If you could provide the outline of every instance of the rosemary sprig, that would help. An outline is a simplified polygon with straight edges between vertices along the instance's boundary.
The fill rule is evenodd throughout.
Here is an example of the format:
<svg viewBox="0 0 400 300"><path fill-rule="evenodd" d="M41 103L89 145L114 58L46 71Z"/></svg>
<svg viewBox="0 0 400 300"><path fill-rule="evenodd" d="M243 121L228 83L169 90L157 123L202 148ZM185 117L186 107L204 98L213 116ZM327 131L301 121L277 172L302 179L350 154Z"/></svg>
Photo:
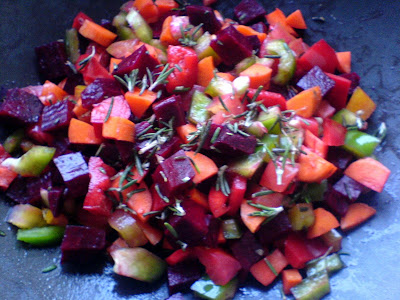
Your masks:
<svg viewBox="0 0 400 300"><path fill-rule="evenodd" d="M225 176L225 172L229 166L225 165L218 170L216 185L216 190L219 191L220 189L225 196L229 196L231 192L229 185Z"/></svg>
<svg viewBox="0 0 400 300"><path fill-rule="evenodd" d="M104 121L105 122L107 122L109 119L110 118L114 103L114 97L112 97L111 100L110 105L105 118Z"/></svg>
<svg viewBox="0 0 400 300"><path fill-rule="evenodd" d="M169 64L167 63L164 67L163 69L158 76L156 80L153 81L153 85L152 83L147 90L152 91L159 85L166 83L166 81L168 77L175 69L175 67L169 68Z"/></svg>
<svg viewBox="0 0 400 300"><path fill-rule="evenodd" d="M223 100L221 96L218 96L218 99L221 104L226 111L229 112L230 112L230 111Z"/></svg>
<svg viewBox="0 0 400 300"><path fill-rule="evenodd" d="M143 171L142 164L139 157L135 151L134 153L134 163L137 170L140 176L143 176L144 172Z"/></svg>
<svg viewBox="0 0 400 300"><path fill-rule="evenodd" d="M164 225L166 228L171 234L171 235L177 239L178 239L178 234L174 228L172 228L174 227L167 222L164 222Z"/></svg>
<svg viewBox="0 0 400 300"><path fill-rule="evenodd" d="M211 121L209 121L205 124L207 125L203 125L202 128L201 132L199 136L199 140L197 149L196 149L195 153L199 153L202 148L204 145L207 138L208 137L211 126Z"/></svg>
<svg viewBox="0 0 400 300"><path fill-rule="evenodd" d="M174 215L181 216L187 215L186 214L186 213L184 209L181 205L182 200L176 200L176 202L174 206L168 206L168 209L174 212Z"/></svg>
<svg viewBox="0 0 400 300"><path fill-rule="evenodd" d="M0 235L1 237L5 237L6 235L6 233L4 231L0 230Z"/></svg>
<svg viewBox="0 0 400 300"><path fill-rule="evenodd" d="M202 27L203 25L203 23L202 23L195 27L191 26L189 26L184 29L183 29L182 25L180 28L182 37L178 40L181 44L188 47L192 47L197 45L196 36L196 35ZM192 32L189 31L193 30L192 31Z"/></svg>
<svg viewBox="0 0 400 300"><path fill-rule="evenodd" d="M89 62L95 55L96 54L96 50L94 46L92 46L92 50L89 56L88 56L84 59L79 62L78 65L81 67L77 70L80 71L89 63Z"/></svg>
<svg viewBox="0 0 400 300"><path fill-rule="evenodd" d="M275 193L275 191L270 190L267 190L258 192L252 194L251 197L254 198L262 196L269 195Z"/></svg>
<svg viewBox="0 0 400 300"><path fill-rule="evenodd" d="M170 202L169 198L162 194L158 184L154 184L156 185L154 186L156 191L158 195L164 202L169 203L170 203Z"/></svg>
<svg viewBox="0 0 400 300"><path fill-rule="evenodd" d="M264 260L267 265L274 275L277 276L279 275L275 268L273 266L270 262L266 256L264 259Z"/></svg>
<svg viewBox="0 0 400 300"><path fill-rule="evenodd" d="M43 269L42 268L42 273L47 273L52 271L56 269L57 269L57 265L55 264L53 264L49 266Z"/></svg>
<svg viewBox="0 0 400 300"><path fill-rule="evenodd" d="M196 172L200 174L200 170L192 158L188 156L178 156L173 158L176 160L182 160L189 159L190 163L192 164L196 171Z"/></svg>
<svg viewBox="0 0 400 300"><path fill-rule="evenodd" d="M279 214L279 213L283 211L283 207L282 206L278 207L268 207L261 204L259 204L255 203L250 200L248 200L247 203L252 206L256 208L261 209L261 211L254 212L248 215L253 216L258 216L272 218Z"/></svg>
<svg viewBox="0 0 400 300"><path fill-rule="evenodd" d="M127 74L124 75L124 79L116 75L114 75L114 78L119 82L126 87L128 91L132 92L134 89L134 88L138 82L137 78L139 71L138 69L133 69L129 75Z"/></svg>

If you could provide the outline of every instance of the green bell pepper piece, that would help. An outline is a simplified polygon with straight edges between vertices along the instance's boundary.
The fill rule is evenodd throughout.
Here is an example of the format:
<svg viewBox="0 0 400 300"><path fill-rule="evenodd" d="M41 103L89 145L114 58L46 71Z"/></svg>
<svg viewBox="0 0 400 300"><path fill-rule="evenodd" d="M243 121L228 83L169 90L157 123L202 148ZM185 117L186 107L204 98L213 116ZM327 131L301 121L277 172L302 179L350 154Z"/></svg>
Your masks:
<svg viewBox="0 0 400 300"><path fill-rule="evenodd" d="M346 109L342 109L336 113L331 119L347 127L350 126L352 127L357 126L357 115L353 112L350 111Z"/></svg>
<svg viewBox="0 0 400 300"><path fill-rule="evenodd" d="M323 200L323 196L326 191L328 188L328 182L325 178L325 180L323 180L319 183L309 183L304 191L306 196L308 196L308 199L312 202L322 201Z"/></svg>
<svg viewBox="0 0 400 300"><path fill-rule="evenodd" d="M153 33L151 28L150 27L140 14L134 9L132 9L128 14L126 17L126 20L130 26L134 31L135 35L143 42L145 43L149 43L153 38Z"/></svg>
<svg viewBox="0 0 400 300"><path fill-rule="evenodd" d="M281 132L280 122L279 121L280 115L279 113L275 111L271 111L267 112L261 111L257 119L257 121L259 121L268 129L268 133L275 134L280 134Z"/></svg>
<svg viewBox="0 0 400 300"><path fill-rule="evenodd" d="M262 151L258 151L258 152L253 153L246 157L241 158L238 160L229 165L229 170L236 173L241 175L247 178L252 178L253 176L262 164L266 154Z"/></svg>
<svg viewBox="0 0 400 300"><path fill-rule="evenodd" d="M17 150L20 146L22 141L25 136L24 130L22 129L17 129L17 130L10 134L6 139L3 144L4 150L9 153L11 153Z"/></svg>
<svg viewBox="0 0 400 300"><path fill-rule="evenodd" d="M19 229L17 232L17 240L25 242L35 246L49 246L58 244L62 241L64 233L65 228L60 226L48 226L44 227L37 227L29 229Z"/></svg>
<svg viewBox="0 0 400 300"><path fill-rule="evenodd" d="M291 291L296 300L315 300L320 299L326 295L330 292L330 286L328 274L326 271L322 271L304 279L301 283L292 288L291 287Z"/></svg>
<svg viewBox="0 0 400 300"><path fill-rule="evenodd" d="M220 300L231 299L234 295L238 286L238 279L236 278L233 279L224 286L216 285L208 276L204 276L192 284L191 289L197 297L210 300Z"/></svg>
<svg viewBox="0 0 400 300"><path fill-rule="evenodd" d="M75 28L71 28L71 29L66 30L65 37L65 47L68 58L71 63L75 64L79 58L80 54L79 42L78 33L76 29Z"/></svg>
<svg viewBox="0 0 400 300"><path fill-rule="evenodd" d="M307 276L311 276L325 270L329 273L327 274L330 275L334 273L339 271L345 267L345 265L338 254L334 253L322 259L318 258L312 261L310 261L307 265Z"/></svg>
<svg viewBox="0 0 400 300"><path fill-rule="evenodd" d="M237 239L241 238L242 234L242 230L239 223L236 219L226 219L228 220L224 220L222 224L223 234L226 240L227 239Z"/></svg>
<svg viewBox="0 0 400 300"><path fill-rule="evenodd" d="M197 91L195 91L192 97L191 107L190 108L188 117L189 121L195 124L199 123L203 123L207 121L210 117L209 111L207 109L208 105L212 102L204 93Z"/></svg>
<svg viewBox="0 0 400 300"><path fill-rule="evenodd" d="M278 67L278 71L276 75L271 79L275 84L282 85L286 85L290 81L294 74L296 67L296 60L294 55L292 51L287 44L287 43L282 40L273 40L267 44L266 49L269 54L276 55L280 56Z"/></svg>
<svg viewBox="0 0 400 300"><path fill-rule="evenodd" d="M381 140L375 136L367 134L367 133L356 130L348 130L345 137L345 142L342 147L349 152L360 158L364 157L371 156L378 145L380 144Z"/></svg>
<svg viewBox="0 0 400 300"><path fill-rule="evenodd" d="M218 77L214 77L206 88L204 92L212 97L214 97L221 96L227 94L233 94L233 87L231 82L221 77L216 76Z"/></svg>
<svg viewBox="0 0 400 300"><path fill-rule="evenodd" d="M260 140L261 145L256 148L256 153L259 152L260 152L264 153L263 157L263 161L268 163L271 159L271 158L266 149L267 147L271 152L272 150L272 149L277 147L279 143L279 135L273 134L265 134Z"/></svg>

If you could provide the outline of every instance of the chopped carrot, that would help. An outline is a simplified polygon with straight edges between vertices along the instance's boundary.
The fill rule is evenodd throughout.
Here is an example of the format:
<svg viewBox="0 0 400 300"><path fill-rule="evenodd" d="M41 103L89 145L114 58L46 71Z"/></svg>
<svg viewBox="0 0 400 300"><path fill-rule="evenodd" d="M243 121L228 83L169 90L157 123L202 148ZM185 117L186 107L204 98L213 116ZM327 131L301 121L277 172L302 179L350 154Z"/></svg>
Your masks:
<svg viewBox="0 0 400 300"><path fill-rule="evenodd" d="M351 51L345 51L343 52L336 52L336 56L338 60L339 63L338 68L339 72L346 73L350 73L351 71Z"/></svg>
<svg viewBox="0 0 400 300"><path fill-rule="evenodd" d="M154 245L158 244L161 240L163 236L163 232L158 229L154 227L147 222L143 222L138 216L134 215L132 215L135 219L138 225L142 230L144 234L151 244Z"/></svg>
<svg viewBox="0 0 400 300"><path fill-rule="evenodd" d="M188 191L188 193L189 199L192 200L198 204L209 210L209 206L208 202L207 195L201 192L196 188L194 188Z"/></svg>
<svg viewBox="0 0 400 300"><path fill-rule="evenodd" d="M287 101L287 109L296 111L299 116L307 118L312 117L318 108L322 98L321 94L321 90L319 86L316 86L309 89L303 91L293 97Z"/></svg>
<svg viewBox="0 0 400 300"><path fill-rule="evenodd" d="M79 30L79 33L83 36L105 47L109 46L115 39L117 35L101 26L89 20L85 20Z"/></svg>
<svg viewBox="0 0 400 300"><path fill-rule="evenodd" d="M253 233L255 233L259 228L264 221L265 221L266 217L260 216L251 216L249 215L255 212L260 211L259 209L252 206L247 203L247 200L244 200L241 205L240 210L241 219L248 229Z"/></svg>
<svg viewBox="0 0 400 300"><path fill-rule="evenodd" d="M308 228L307 234L307 238L312 239L320 236L339 226L339 223L335 216L331 213L323 208L318 208L314 210L314 215L315 219L313 225Z"/></svg>
<svg viewBox="0 0 400 300"><path fill-rule="evenodd" d="M170 28L170 24L172 21L172 16L168 16L164 21L162 26L162 30L160 36L160 41L165 45L177 45L178 43L178 42L173 36Z"/></svg>
<svg viewBox="0 0 400 300"><path fill-rule="evenodd" d="M340 225L341 229L345 231L352 229L357 226L364 222L370 218L375 215L376 211L374 208L364 203L352 203L354 204L350 204L348 210L345 215L341 218Z"/></svg>
<svg viewBox="0 0 400 300"><path fill-rule="evenodd" d="M46 222L49 225L64 226L68 225L68 220L65 215L61 214L55 218L51 210L47 208L43 208L45 209L42 209L43 218Z"/></svg>
<svg viewBox="0 0 400 300"><path fill-rule="evenodd" d="M265 286L267 286L273 282L276 278L288 264L287 260L280 250L276 249L273 252L255 264L249 269L251 273L256 279L258 281Z"/></svg>
<svg viewBox="0 0 400 300"><path fill-rule="evenodd" d="M283 290L285 295L291 294L291 293L290 289L295 286L299 284L302 280L302 277L298 269L286 269L288 270L283 270L282 275Z"/></svg>
<svg viewBox="0 0 400 300"><path fill-rule="evenodd" d="M141 16L145 19L147 23L154 23L158 21L159 15L159 11L158 7L154 2L153 0L134 0L133 5L139 12Z"/></svg>
<svg viewBox="0 0 400 300"><path fill-rule="evenodd" d="M143 180L138 187L134 190L138 189L137 190L143 189L143 191L136 193L133 194L129 199L127 203L128 207L135 211L137 214L137 216L140 220L145 222L151 216L145 216L143 215L151 211L152 205L152 196L145 182Z"/></svg>
<svg viewBox="0 0 400 300"><path fill-rule="evenodd" d="M236 28L240 33L246 36L257 36L257 37L261 43L267 38L267 34L265 33L261 33L248 26L242 25L237 25Z"/></svg>
<svg viewBox="0 0 400 300"><path fill-rule="evenodd" d="M83 107L81 98L79 98L73 109L73 111L75 115L78 119L82 121L89 122L90 120L90 110Z"/></svg>
<svg viewBox="0 0 400 300"><path fill-rule="evenodd" d="M311 183L312 182L319 182L330 177L330 176L336 172L337 168L331 163L320 156L314 153L305 147L302 147L302 150L306 152L306 154L300 154L299 161L299 172L298 170L297 178L299 181Z"/></svg>
<svg viewBox="0 0 400 300"><path fill-rule="evenodd" d="M70 143L75 144L101 144L102 140L102 138L97 135L93 126L87 123L74 118L72 118L68 129L68 136Z"/></svg>
<svg viewBox="0 0 400 300"><path fill-rule="evenodd" d="M218 168L214 161L210 158L200 153L196 153L193 151L186 151L185 154L193 161L194 165L195 173L195 177L191 180L196 184L197 184L217 174L218 172Z"/></svg>
<svg viewBox="0 0 400 300"><path fill-rule="evenodd" d="M196 132L197 131L197 127L194 125L190 123L183 125L176 128L176 130L179 136L185 144L189 143L190 133Z"/></svg>
<svg viewBox="0 0 400 300"><path fill-rule="evenodd" d="M229 81L233 81L235 78L232 74L224 72L217 72L216 75L217 76Z"/></svg>
<svg viewBox="0 0 400 300"><path fill-rule="evenodd" d="M313 150L314 153L322 157L322 158L326 158L328 151L328 145L310 131L309 130L305 130L304 141L304 145L309 148Z"/></svg>
<svg viewBox="0 0 400 300"><path fill-rule="evenodd" d="M281 24L288 33L292 35L297 37L297 34L293 28L287 24L286 17L282 10L281 10L277 8L272 12L270 13L265 16L268 23L273 26L279 23L280 24Z"/></svg>
<svg viewBox="0 0 400 300"><path fill-rule="evenodd" d="M111 57L109 65L109 73L112 73L117 65L122 61L122 59L118 59L118 58Z"/></svg>
<svg viewBox="0 0 400 300"><path fill-rule="evenodd" d="M61 100L66 96L69 94L66 92L61 88L48 80L47 79L43 85L41 96L39 98L45 106L46 105L50 105L55 103Z"/></svg>
<svg viewBox="0 0 400 300"><path fill-rule="evenodd" d="M0 164L0 190L6 190L13 181L18 175L17 173L4 166L1 166Z"/></svg>
<svg viewBox="0 0 400 300"><path fill-rule="evenodd" d="M134 142L135 138L135 124L129 120L124 118L118 117L111 117L103 124L102 133L104 138L113 139L121 141Z"/></svg>
<svg viewBox="0 0 400 300"><path fill-rule="evenodd" d="M229 209L228 204L228 196L227 196L220 190L218 190L214 187L212 187L209 192L208 197L208 201L211 213L212 213L215 218L218 218L227 213Z"/></svg>
<svg viewBox="0 0 400 300"><path fill-rule="evenodd" d="M370 97L363 91L361 87L357 87L350 98L349 102L347 104L346 109L350 110L350 111L355 113L359 113L361 118L366 121L372 114L375 110L376 109L376 105Z"/></svg>
<svg viewBox="0 0 400 300"><path fill-rule="evenodd" d="M179 6L177 2L173 0L156 0L155 3L155 4L158 8L159 14L161 16L171 11L171 10L179 8Z"/></svg>
<svg viewBox="0 0 400 300"><path fill-rule="evenodd" d="M152 92L153 91L145 90L141 95L141 92L139 88L135 88L133 92L126 92L125 94L125 98L128 103L130 108L132 112L137 118L141 118L147 110L152 104L156 99L157 97L156 93Z"/></svg>
<svg viewBox="0 0 400 300"><path fill-rule="evenodd" d="M118 173L114 178L112 182L110 187L114 189L113 190L109 192L114 196L114 198L121 202L125 203L128 199L128 194L132 193L133 191L137 189L137 185L134 185L124 188L123 187L130 182L134 180L136 180L137 184L141 183L148 172L147 170L143 170L143 174L139 173L136 167L133 167L127 176L128 177L121 182L121 178L122 172ZM117 189L121 189L120 193L119 191L118 193Z"/></svg>
<svg viewBox="0 0 400 300"><path fill-rule="evenodd" d="M391 172L389 169L378 161L370 157L369 157L359 159L348 166L344 172L345 175L349 177L363 185L377 192L382 192L385 184Z"/></svg>
<svg viewBox="0 0 400 300"><path fill-rule="evenodd" d="M307 26L302 14L301 9L300 11L299 9L295 11L288 16L286 18L286 23L290 26L297 29L307 29Z"/></svg>
<svg viewBox="0 0 400 300"><path fill-rule="evenodd" d="M250 83L249 87L255 89L256 89L260 86L263 86L265 90L269 87L270 79L271 79L272 69L267 66L257 63L255 63L240 73L240 76L245 76L249 77L250 81Z"/></svg>
<svg viewBox="0 0 400 300"><path fill-rule="evenodd" d="M197 84L198 84L204 87L207 87L211 81L214 76L214 70L215 68L213 58L212 56L208 56L199 61L198 65L198 69Z"/></svg>

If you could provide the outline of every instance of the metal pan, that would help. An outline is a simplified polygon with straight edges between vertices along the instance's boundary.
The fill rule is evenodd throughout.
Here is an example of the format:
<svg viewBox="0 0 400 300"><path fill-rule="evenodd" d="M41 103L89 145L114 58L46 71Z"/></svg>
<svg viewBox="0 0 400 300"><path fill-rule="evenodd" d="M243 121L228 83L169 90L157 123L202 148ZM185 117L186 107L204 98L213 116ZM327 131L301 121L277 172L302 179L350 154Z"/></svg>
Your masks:
<svg viewBox="0 0 400 300"><path fill-rule="evenodd" d="M396 25L400 11L400 1L344 0L275 1L262 1L268 12L278 7L286 13L301 9L310 28L305 31L304 40L310 44L323 38L338 51L352 50L353 60L353 69L362 77L361 86L378 104L378 109L371 122L370 129L376 128L380 122L385 122L389 128L387 139L377 153L378 159L392 170L392 175L382 194L368 194L363 200L377 209L377 215L363 226L345 236L343 250L351 255L344 258L348 267L331 278L332 293L325 299L400 299L400 273L398 269L398 251L400 244L400 201L398 196L400 155L400 117L400 41L400 27ZM54 263L59 264L60 252L57 248L43 249L29 248L16 241L14 229L3 221L10 205L2 195L0 203L0 229L6 232L6 237L0 237L0 299L40 299L164 299L169 295L165 284L148 285L112 274L111 265L107 263L87 270L73 270L59 267L52 272L44 274L40 270ZM0 84L8 88L38 83L33 47L63 38L64 30L71 26L73 17L82 10L98 22L102 18L110 18L117 13L122 1L95 0L43 1L38 0L24 1L2 0L0 6ZM266 288L255 282L250 282L248 286L241 288L235 299L281 299L279 284L273 288ZM220 1L216 7L227 16L232 16L232 9L239 1ZM3 137L7 126L3 124L1 133ZM325 21L314 21L314 16Z"/></svg>

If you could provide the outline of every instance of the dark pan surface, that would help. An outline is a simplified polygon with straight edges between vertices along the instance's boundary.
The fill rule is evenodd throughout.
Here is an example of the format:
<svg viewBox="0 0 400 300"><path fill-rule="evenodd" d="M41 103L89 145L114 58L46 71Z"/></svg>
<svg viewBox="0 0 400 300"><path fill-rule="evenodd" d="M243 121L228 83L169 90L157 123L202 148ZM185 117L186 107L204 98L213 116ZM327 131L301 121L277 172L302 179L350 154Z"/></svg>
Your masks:
<svg viewBox="0 0 400 300"><path fill-rule="evenodd" d="M374 115L370 127L372 131L380 122L385 121L389 128L387 139L377 154L378 158L393 171L383 194L369 194L363 200L377 209L377 215L363 226L351 232L345 237L343 250L351 255L344 257L348 267L331 278L332 294L325 299L383 299L394 300L400 298L400 273L398 268L400 241L400 201L398 196L400 180L398 168L400 164L400 101L400 28L397 23L400 10L400 1L344 0L332 0L262 1L269 13L277 6L287 14L300 7L310 28L305 32L305 40L310 44L324 37L337 51L351 50L353 54L353 70L359 73L362 79L361 86L378 104L378 110ZM45 250L30 248L16 242L15 230L3 221L11 204L4 201L3 195L0 202L0 229L6 232L6 237L0 237L0 298L5 300L24 299L34 300L39 299L165 299L169 295L165 284L148 285L113 275L110 263L89 270L76 270L59 267L53 272L42 274L40 270L54 263L59 265L60 251L55 248ZM82 10L98 22L102 18L110 18L116 14L122 1L96 0L41 1L37 0L26 1L0 0L0 84L8 88L38 83L33 47L63 38L64 30L70 26L76 13ZM252 281L248 287L241 288L235 299L281 299L279 285L271 290ZM239 1L220 1L218 8L228 16L232 16L232 9ZM313 21L311 17L325 17L325 23Z"/></svg>

